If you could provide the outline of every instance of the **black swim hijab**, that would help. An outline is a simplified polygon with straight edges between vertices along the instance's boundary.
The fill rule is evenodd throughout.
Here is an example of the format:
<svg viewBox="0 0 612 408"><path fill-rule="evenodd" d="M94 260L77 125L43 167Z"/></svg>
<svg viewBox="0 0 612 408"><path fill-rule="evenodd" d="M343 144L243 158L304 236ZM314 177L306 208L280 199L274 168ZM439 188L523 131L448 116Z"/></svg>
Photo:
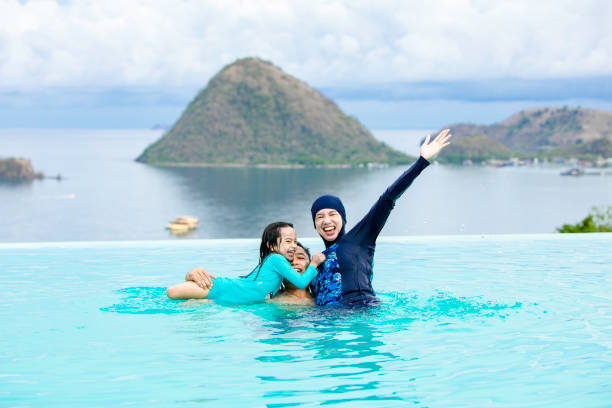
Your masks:
<svg viewBox="0 0 612 408"><path fill-rule="evenodd" d="M336 210L340 214L342 218L343 223L342 228L336 240L344 235L345 231L346 220L346 216L345 209L342 202L338 197L331 195L323 195L316 199L312 205L311 209L312 219L314 224L316 213L322 209L326 209L327 208ZM327 246L329 246L327 241L324 240Z"/></svg>
<svg viewBox="0 0 612 408"><path fill-rule="evenodd" d="M346 222L346 218L345 209L342 202L338 197L331 195L323 195L316 199L312 205L311 210L312 217L313 223L317 212L321 210L327 208L336 210L341 216L344 224Z"/></svg>

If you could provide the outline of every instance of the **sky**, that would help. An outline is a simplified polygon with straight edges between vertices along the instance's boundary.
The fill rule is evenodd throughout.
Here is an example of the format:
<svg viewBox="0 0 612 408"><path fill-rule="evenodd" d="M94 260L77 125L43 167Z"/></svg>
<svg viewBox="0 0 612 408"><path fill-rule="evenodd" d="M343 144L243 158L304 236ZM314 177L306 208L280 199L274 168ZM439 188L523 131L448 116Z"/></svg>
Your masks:
<svg viewBox="0 0 612 408"><path fill-rule="evenodd" d="M490 123L501 120L519 110L537 106L578 106L612 111L612 2L606 0L564 1L490 1L486 0L418 1L372 1L350 0L328 1L148 0L112 1L0 0L0 127L98 127L135 128L174 123L187 104L224 65L249 55L266 59L332 98L341 108L373 129L438 128L445 124L461 122Z"/></svg>

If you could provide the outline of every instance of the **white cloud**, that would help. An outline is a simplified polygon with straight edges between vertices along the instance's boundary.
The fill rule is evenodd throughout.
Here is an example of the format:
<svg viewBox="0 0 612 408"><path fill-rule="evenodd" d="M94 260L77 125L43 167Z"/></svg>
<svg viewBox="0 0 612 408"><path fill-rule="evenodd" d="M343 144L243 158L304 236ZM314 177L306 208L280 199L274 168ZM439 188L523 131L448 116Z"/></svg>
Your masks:
<svg viewBox="0 0 612 408"><path fill-rule="evenodd" d="M74 1L67 4L41 0L22 3L3 0L0 16L0 89L25 91L46 87L102 87L141 86L146 87L201 86L224 65L240 57L256 55L272 61L287 71L316 86L404 81L515 77L538 78L612 75L612 6L610 1L517 1L445 0L426 2L415 1L315 0L309 2L284 0L272 1L223 0L219 1L136 0L124 1Z"/></svg>

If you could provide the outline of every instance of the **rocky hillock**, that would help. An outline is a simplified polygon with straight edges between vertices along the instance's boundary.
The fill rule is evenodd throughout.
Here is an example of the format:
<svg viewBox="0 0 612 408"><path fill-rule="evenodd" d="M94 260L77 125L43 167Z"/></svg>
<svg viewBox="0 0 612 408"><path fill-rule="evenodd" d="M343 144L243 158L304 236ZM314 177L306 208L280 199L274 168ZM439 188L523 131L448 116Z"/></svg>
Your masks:
<svg viewBox="0 0 612 408"><path fill-rule="evenodd" d="M5 181L24 181L44 178L43 172L35 172L29 160L20 158L6 158L4 159L0 158L0 180Z"/></svg>

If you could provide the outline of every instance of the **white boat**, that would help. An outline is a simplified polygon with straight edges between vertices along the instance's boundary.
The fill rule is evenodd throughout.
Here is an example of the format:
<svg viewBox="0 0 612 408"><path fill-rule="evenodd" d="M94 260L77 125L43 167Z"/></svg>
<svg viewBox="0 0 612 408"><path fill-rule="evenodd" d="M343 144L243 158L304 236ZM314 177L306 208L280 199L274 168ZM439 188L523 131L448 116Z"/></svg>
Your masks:
<svg viewBox="0 0 612 408"><path fill-rule="evenodd" d="M199 218L192 216L182 216L177 218L168 224L167 224L166 228L170 230L171 233L176 234L184 234L196 228L199 223Z"/></svg>

